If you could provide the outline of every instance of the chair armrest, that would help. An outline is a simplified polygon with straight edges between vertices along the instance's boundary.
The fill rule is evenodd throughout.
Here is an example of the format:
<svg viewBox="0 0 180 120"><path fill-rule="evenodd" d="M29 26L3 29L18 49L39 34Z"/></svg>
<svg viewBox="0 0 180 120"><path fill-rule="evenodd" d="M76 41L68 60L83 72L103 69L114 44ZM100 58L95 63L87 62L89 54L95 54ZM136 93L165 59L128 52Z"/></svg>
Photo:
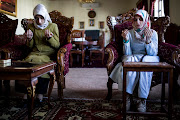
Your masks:
<svg viewBox="0 0 180 120"><path fill-rule="evenodd" d="M180 48L177 46L167 43L165 43L161 42L160 44L159 42L159 56L161 61L166 62L174 66L175 67L174 71L174 75L173 77L174 81L177 81L179 73L178 71L180 71Z"/></svg>
<svg viewBox="0 0 180 120"><path fill-rule="evenodd" d="M180 61L178 60L177 59L180 52L180 48L179 47L168 43L160 42L159 45L159 49L158 54L161 60L162 61L166 62L170 64L175 65L180 64L178 62Z"/></svg>
<svg viewBox="0 0 180 120"><path fill-rule="evenodd" d="M108 76L110 74L112 70L119 61L120 63L121 59L120 59L122 55L121 53L123 52L120 50L120 47L117 43L113 41L114 42L111 42L106 46L105 51L108 55L107 59L106 68L107 66Z"/></svg>
<svg viewBox="0 0 180 120"><path fill-rule="evenodd" d="M69 70L69 55L72 48L72 44L70 43L69 43L65 45L60 48L57 53L57 60L58 66L58 70L61 75L66 75L66 74ZM65 68L66 66L66 70Z"/></svg>

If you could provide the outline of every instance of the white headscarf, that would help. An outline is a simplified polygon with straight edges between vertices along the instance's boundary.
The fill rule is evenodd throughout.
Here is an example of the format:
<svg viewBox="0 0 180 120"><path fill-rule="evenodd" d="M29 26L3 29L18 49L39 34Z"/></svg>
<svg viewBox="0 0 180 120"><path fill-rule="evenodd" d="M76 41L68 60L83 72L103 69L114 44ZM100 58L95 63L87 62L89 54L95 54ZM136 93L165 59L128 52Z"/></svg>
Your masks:
<svg viewBox="0 0 180 120"><path fill-rule="evenodd" d="M34 21L34 24L37 29L44 29L48 26L49 22L52 22L47 10L43 4L39 4L34 8L33 13L34 18L36 15L40 15L43 16L45 21L43 25L37 25L36 21Z"/></svg>
<svg viewBox="0 0 180 120"><path fill-rule="evenodd" d="M148 26L149 30L151 26L149 14L148 15L147 11L143 10L137 10L134 15L134 16L137 15L141 17L142 17L143 21L143 27L139 29L136 28L134 24L132 24L132 25L134 29L135 36L137 39L141 39L142 40L147 38L144 36L144 32L145 28L147 28Z"/></svg>

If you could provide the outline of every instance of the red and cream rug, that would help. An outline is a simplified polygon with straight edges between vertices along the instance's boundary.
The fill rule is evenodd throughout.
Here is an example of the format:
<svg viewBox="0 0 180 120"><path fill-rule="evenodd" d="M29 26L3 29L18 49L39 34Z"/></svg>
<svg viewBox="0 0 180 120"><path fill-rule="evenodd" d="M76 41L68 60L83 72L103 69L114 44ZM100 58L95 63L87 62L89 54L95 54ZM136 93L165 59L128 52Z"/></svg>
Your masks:
<svg viewBox="0 0 180 120"><path fill-rule="evenodd" d="M52 100L52 105L53 105L52 109L48 109L47 100L43 101L42 105L38 105L35 103L36 105L33 111L33 120L121 120L122 118L122 109L121 111L122 105L122 101L120 100L112 100L108 102L108 101L104 100L100 100L80 99L64 99L62 100ZM27 119L28 113L26 106L22 107L18 106L22 106L19 99L17 98L11 98L8 107L4 100L2 99L1 98L0 105L0 120L23 120ZM154 118L153 116L150 118L145 117L127 116L127 120L149 120L153 119L164 120L168 119L166 117L162 117ZM160 109L160 103L158 102L148 103L147 101L147 106L148 110L146 111L159 111ZM173 120L178 120L180 117L180 105L174 105Z"/></svg>

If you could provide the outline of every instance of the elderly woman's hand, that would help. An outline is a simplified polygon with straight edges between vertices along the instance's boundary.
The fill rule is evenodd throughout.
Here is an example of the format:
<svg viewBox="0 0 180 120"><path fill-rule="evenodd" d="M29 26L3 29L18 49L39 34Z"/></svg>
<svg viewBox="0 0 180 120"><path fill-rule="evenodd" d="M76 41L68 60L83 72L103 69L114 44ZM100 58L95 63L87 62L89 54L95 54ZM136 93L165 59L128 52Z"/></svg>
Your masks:
<svg viewBox="0 0 180 120"><path fill-rule="evenodd" d="M27 38L27 39L31 40L33 36L33 32L29 29L30 30L27 30L26 34L25 34Z"/></svg>
<svg viewBox="0 0 180 120"><path fill-rule="evenodd" d="M123 30L121 35L127 42L129 38L128 37L129 30L128 29L124 29L126 30Z"/></svg>
<svg viewBox="0 0 180 120"><path fill-rule="evenodd" d="M51 32L47 29L46 31L45 29L45 37L49 39L50 38L53 36L53 33Z"/></svg>

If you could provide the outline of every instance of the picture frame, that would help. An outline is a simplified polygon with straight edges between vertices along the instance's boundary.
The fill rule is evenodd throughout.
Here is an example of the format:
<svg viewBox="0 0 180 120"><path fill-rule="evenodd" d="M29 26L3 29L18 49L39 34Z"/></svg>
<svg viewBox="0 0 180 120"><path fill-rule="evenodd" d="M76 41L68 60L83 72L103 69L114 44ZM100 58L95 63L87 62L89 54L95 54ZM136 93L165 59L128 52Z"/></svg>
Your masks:
<svg viewBox="0 0 180 120"><path fill-rule="evenodd" d="M9 14L7 15L15 16L16 18L17 14L17 0L1 0L0 11L2 13Z"/></svg>
<svg viewBox="0 0 180 120"><path fill-rule="evenodd" d="M104 29L104 21L99 21L99 29Z"/></svg>
<svg viewBox="0 0 180 120"><path fill-rule="evenodd" d="M84 29L84 21L80 21L79 24L79 29Z"/></svg>
<svg viewBox="0 0 180 120"><path fill-rule="evenodd" d="M89 26L95 26L95 19L89 19Z"/></svg>

